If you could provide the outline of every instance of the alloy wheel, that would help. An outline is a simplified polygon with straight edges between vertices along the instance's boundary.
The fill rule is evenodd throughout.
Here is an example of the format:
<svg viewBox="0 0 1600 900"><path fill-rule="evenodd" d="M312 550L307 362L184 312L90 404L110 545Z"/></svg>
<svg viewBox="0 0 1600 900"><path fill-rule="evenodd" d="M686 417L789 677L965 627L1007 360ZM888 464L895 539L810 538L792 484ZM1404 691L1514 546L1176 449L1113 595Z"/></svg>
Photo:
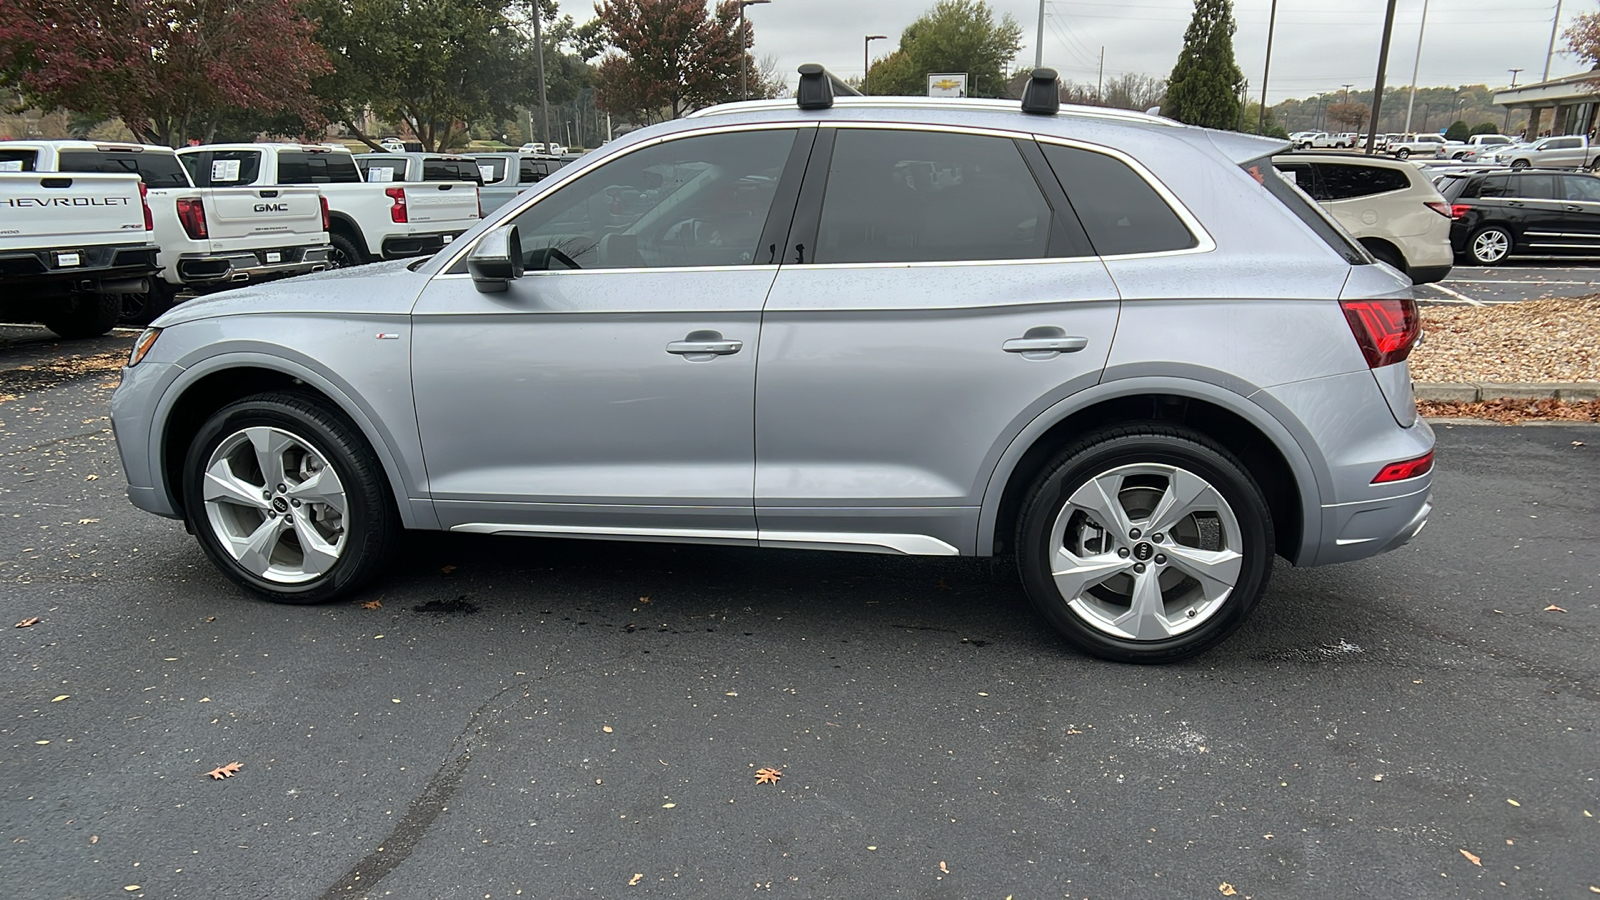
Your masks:
<svg viewBox="0 0 1600 900"><path fill-rule="evenodd" d="M217 445L207 462L203 480L203 501L209 525L224 550L245 570L262 579L279 584L300 584L317 578L334 567L345 547L347 496L338 473L326 463L326 456L302 438L278 427L258 426L238 430Z"/></svg>
<svg viewBox="0 0 1600 900"><path fill-rule="evenodd" d="M1199 627L1223 607L1241 578L1244 539L1236 514L1222 494L1206 479L1183 467L1161 464L1138 464L1116 467L1091 478L1071 494L1054 520L1049 538L1051 575L1062 598L1084 623L1114 638L1139 641L1163 641Z"/></svg>
<svg viewBox="0 0 1600 900"><path fill-rule="evenodd" d="M1510 252L1510 238L1506 232L1496 229L1490 229L1480 233L1472 240L1472 252L1475 259L1482 263L1494 263L1502 261Z"/></svg>

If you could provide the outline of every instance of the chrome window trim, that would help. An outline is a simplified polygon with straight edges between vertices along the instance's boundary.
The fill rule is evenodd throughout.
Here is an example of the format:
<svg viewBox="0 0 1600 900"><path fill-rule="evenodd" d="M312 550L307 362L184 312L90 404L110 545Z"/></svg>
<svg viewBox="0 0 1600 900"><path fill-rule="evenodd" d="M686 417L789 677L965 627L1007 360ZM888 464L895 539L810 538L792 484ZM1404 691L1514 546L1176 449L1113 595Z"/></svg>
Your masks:
<svg viewBox="0 0 1600 900"><path fill-rule="evenodd" d="M576 276L619 273L628 274L651 273L697 273L730 271L745 272L778 271L779 264L751 264L680 267L638 267L616 268L564 269L537 271L525 271L521 278L549 277L554 276ZM433 280L458 280L471 278L470 273L451 273L436 275Z"/></svg>
<svg viewBox="0 0 1600 900"><path fill-rule="evenodd" d="M919 534L774 531L766 530L701 528L663 528L483 523L464 523L449 527L450 531L463 533L605 539L696 541L745 544L759 542L764 546L821 549L832 549L840 546L873 547L906 555L960 556L958 548L933 536Z"/></svg>
<svg viewBox="0 0 1600 900"><path fill-rule="evenodd" d="M711 126L671 133L650 139L584 163L581 159L561 168L536 184L553 183L555 187L523 202L513 210L507 213L510 203L495 211L498 217L483 234L508 223L547 197L558 192L565 181L573 180L603 165L644 149L654 147L668 141L714 134L764 130L818 128L820 123L812 121L774 122ZM472 241L464 242L459 250L442 264L433 278L445 277L446 273L482 239L482 235ZM617 272L627 270L615 269L592 270L594 271ZM649 271L663 271L663 268L648 268Z"/></svg>

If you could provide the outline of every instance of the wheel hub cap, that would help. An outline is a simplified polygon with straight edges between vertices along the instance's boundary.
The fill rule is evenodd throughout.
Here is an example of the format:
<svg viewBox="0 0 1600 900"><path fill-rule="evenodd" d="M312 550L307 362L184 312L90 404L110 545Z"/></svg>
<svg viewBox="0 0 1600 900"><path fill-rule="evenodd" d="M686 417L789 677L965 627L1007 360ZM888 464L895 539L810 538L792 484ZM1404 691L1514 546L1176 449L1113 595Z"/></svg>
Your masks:
<svg viewBox="0 0 1600 900"><path fill-rule="evenodd" d="M307 440L276 427L259 426L242 429L222 440L207 462L203 483L203 495L208 524L224 550L246 571L267 581L282 584L304 583L323 575L337 563L345 546L347 497L338 475L327 463L324 455Z"/></svg>

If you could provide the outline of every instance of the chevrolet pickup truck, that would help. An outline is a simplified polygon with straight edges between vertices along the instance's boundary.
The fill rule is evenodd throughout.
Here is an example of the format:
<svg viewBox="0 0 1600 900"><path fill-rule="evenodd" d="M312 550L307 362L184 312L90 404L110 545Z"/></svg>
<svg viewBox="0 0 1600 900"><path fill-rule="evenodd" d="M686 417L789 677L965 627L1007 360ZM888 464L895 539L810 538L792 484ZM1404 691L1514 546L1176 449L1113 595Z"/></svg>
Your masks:
<svg viewBox="0 0 1600 900"><path fill-rule="evenodd" d="M52 141L15 141L0 143L0 159L20 162L26 171L77 173L135 174L143 181L152 213L161 271L148 294L124 296L124 324L146 324L171 306L180 292L204 293L237 284L302 274L327 268L330 251L325 214L316 188L195 187L172 149L163 146L64 140Z"/></svg>
<svg viewBox="0 0 1600 900"><path fill-rule="evenodd" d="M42 173L24 170L20 162L0 157L0 316L13 321L38 321L63 338L90 338L108 332L119 320L122 292L147 292L158 269L151 210L144 202L145 189L136 175Z"/></svg>
<svg viewBox="0 0 1600 900"><path fill-rule="evenodd" d="M207 144L178 150L178 155L198 185L229 184L253 187L315 186L328 203L332 267L357 265L377 260L427 255L436 252L476 223L480 215L476 183L462 181L388 184L367 184L349 150L321 145L278 143ZM218 162L230 163L226 170L217 170Z"/></svg>

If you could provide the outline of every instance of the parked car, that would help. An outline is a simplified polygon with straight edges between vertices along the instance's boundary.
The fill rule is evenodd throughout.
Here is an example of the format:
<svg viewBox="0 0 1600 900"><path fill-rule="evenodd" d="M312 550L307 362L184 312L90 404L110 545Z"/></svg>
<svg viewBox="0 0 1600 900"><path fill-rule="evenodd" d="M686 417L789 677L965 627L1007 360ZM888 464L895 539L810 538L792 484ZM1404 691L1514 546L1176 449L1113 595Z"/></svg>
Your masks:
<svg viewBox="0 0 1600 900"><path fill-rule="evenodd" d="M1337 149L1354 147L1353 135L1322 133L1317 133L1299 143L1302 149Z"/></svg>
<svg viewBox="0 0 1600 900"><path fill-rule="evenodd" d="M535 154L546 154L548 150L547 144L543 142L526 142L519 148L521 152Z"/></svg>
<svg viewBox="0 0 1600 900"><path fill-rule="evenodd" d="M1442 135L1426 133L1409 133L1398 135L1399 139L1388 143L1384 151L1404 161L1414 156L1425 158L1449 158L1445 152L1446 140Z"/></svg>
<svg viewBox="0 0 1600 900"><path fill-rule="evenodd" d="M122 322L144 325L169 308L182 291L201 293L244 283L297 275L328 268L330 251L327 216L318 190L312 186L272 188L221 186L196 187L172 149L164 146L67 140L0 142L0 152L38 171L131 174L140 176L153 217L154 237L161 250L157 261L162 271L147 291L124 293ZM218 170L239 171L237 162L217 162ZM215 185L224 185L227 179L212 179Z"/></svg>
<svg viewBox="0 0 1600 900"><path fill-rule="evenodd" d="M1483 157L1483 161L1516 169L1537 168L1548 168L1593 169L1600 160L1600 147L1592 147L1587 137L1582 135L1564 135L1544 138L1528 144L1499 148Z"/></svg>
<svg viewBox="0 0 1600 900"><path fill-rule="evenodd" d="M1450 207L1422 170L1406 162L1363 156L1296 154L1274 158L1274 167L1293 176L1296 184L1318 202L1376 258L1407 274L1415 284L1438 282L1448 275L1452 263Z"/></svg>
<svg viewBox="0 0 1600 900"><path fill-rule="evenodd" d="M197 184L208 186L217 183L251 187L316 186L329 207L330 263L333 267L358 265L380 259L394 259L430 254L440 249L479 221L476 182L451 181L427 184L367 185L350 151L315 145L279 143L209 144L177 151ZM219 162L239 162L239 168L225 170L232 178L225 182L214 177Z"/></svg>
<svg viewBox="0 0 1600 900"><path fill-rule="evenodd" d="M1463 147L1455 150L1451 154L1451 158L1466 162L1478 162L1485 153L1512 147L1516 142L1512 137L1498 134L1480 134L1470 136Z"/></svg>
<svg viewBox="0 0 1600 900"><path fill-rule="evenodd" d="M1477 265L1495 265L1513 256L1553 257L1600 257L1600 177L1576 172L1543 172L1524 169L1448 176L1441 192L1451 206L1452 221L1451 238L1456 255Z"/></svg>
<svg viewBox="0 0 1600 900"><path fill-rule="evenodd" d="M479 194L486 215L513 199L529 187L539 182L571 161L563 157L537 156L520 153L480 153L472 155L484 179Z"/></svg>
<svg viewBox="0 0 1600 900"><path fill-rule="evenodd" d="M1109 659L1156 663L1195 655L1235 630L1261 597L1275 552L1302 566L1365 558L1406 543L1428 520L1434 436L1416 413L1406 359L1420 329L1409 281L1374 259L1271 167L1286 142L1190 127L1143 113L1061 110L1056 72L1036 70L1022 101L833 97L824 69L803 66L796 100L732 104L635 131L540 183L429 260L330 273L213 296L174 309L138 340L111 407L133 503L154 513L187 519L205 552L231 580L277 602L310 603L344 595L379 572L400 528L931 555L1015 554L1029 597L1071 644Z"/></svg>
<svg viewBox="0 0 1600 900"><path fill-rule="evenodd" d="M145 187L136 174L45 173L26 168L20 154L0 146L0 278L0 314L7 321L39 322L63 338L90 338L111 331L120 317L122 292L147 292L159 269L150 208L144 202Z"/></svg>

